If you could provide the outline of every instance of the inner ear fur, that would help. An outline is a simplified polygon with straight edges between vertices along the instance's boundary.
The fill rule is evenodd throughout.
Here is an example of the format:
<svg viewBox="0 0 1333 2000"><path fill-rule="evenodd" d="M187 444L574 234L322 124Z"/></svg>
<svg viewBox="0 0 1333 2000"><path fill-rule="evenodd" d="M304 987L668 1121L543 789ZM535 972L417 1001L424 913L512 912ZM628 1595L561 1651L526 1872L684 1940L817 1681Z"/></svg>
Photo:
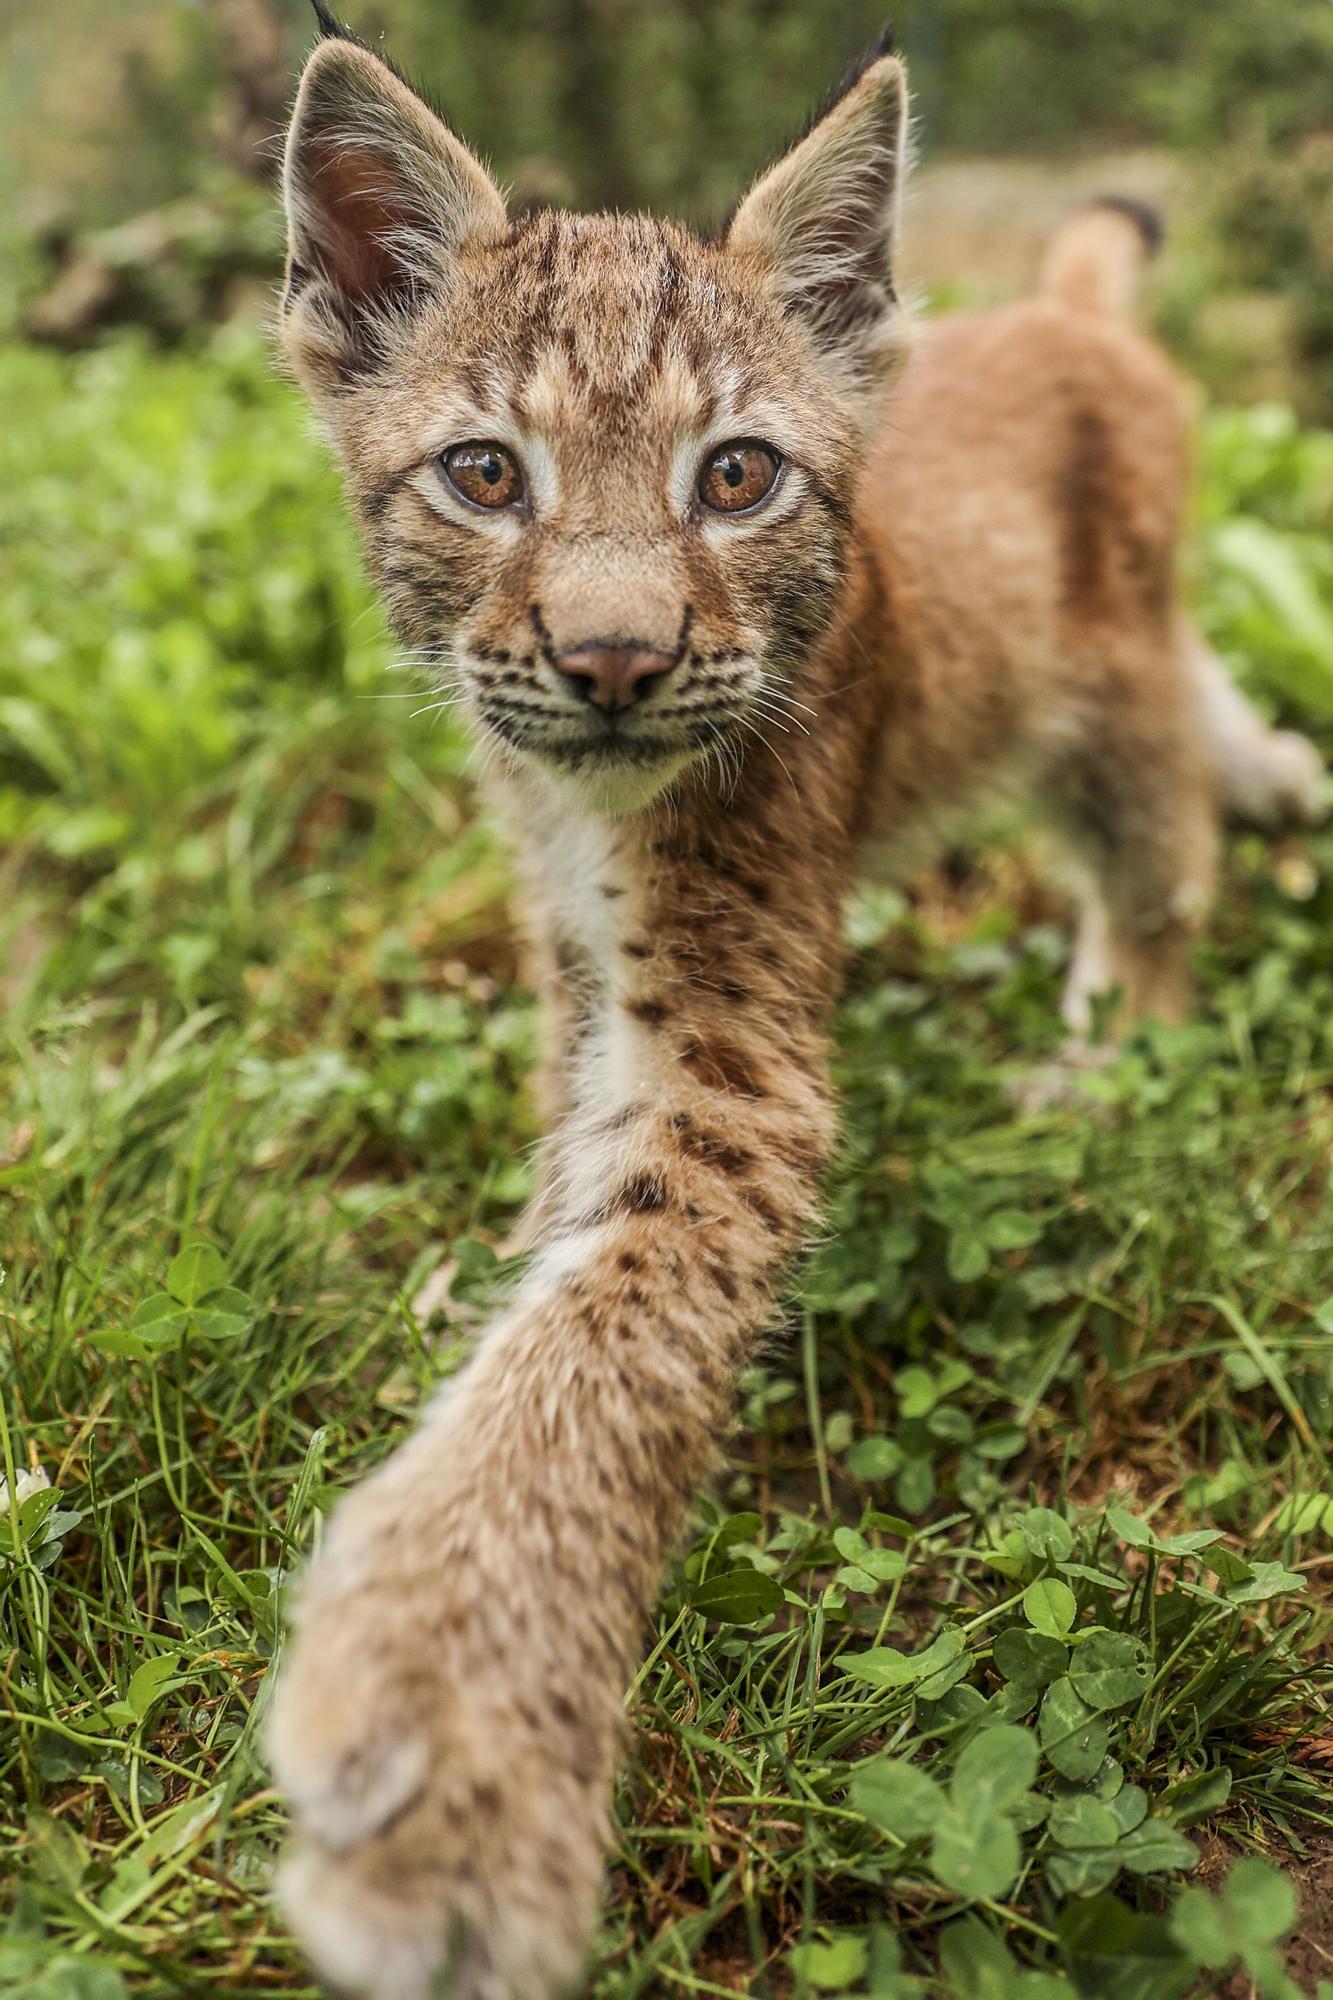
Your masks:
<svg viewBox="0 0 1333 2000"><path fill-rule="evenodd" d="M874 55L798 142L756 182L737 209L726 234L726 246L764 264L789 310L803 318L821 349L856 372L877 372L901 344L903 328L894 287L894 255L902 187L906 171L908 94L905 67L893 54Z"/></svg>
<svg viewBox="0 0 1333 2000"><path fill-rule="evenodd" d="M451 265L468 241L494 239L508 227L503 198L481 163L392 69L356 42L329 38L315 47L303 74L287 138L283 179L289 250L284 330L289 351L301 373L322 387L372 366L386 333L418 297L448 286Z"/></svg>

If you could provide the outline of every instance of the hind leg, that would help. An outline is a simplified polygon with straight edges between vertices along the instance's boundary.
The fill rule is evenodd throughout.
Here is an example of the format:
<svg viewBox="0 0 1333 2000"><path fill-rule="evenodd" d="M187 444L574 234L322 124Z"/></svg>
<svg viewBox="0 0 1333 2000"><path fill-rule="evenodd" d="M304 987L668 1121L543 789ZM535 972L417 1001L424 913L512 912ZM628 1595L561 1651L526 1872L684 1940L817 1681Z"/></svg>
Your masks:
<svg viewBox="0 0 1333 2000"><path fill-rule="evenodd" d="M1214 771L1227 815L1248 825L1268 828L1291 822L1312 823L1322 816L1328 805L1328 781L1320 754L1310 740L1297 732L1272 729L1244 697L1204 638L1190 621L1182 621L1178 641L1180 659L1196 695L1204 754Z"/></svg>
<svg viewBox="0 0 1333 2000"><path fill-rule="evenodd" d="M1095 1025L1100 997L1116 995L1111 1024L1119 1029L1144 1016L1175 1022L1187 1015L1192 1001L1191 956L1211 903L1217 848L1215 796L1210 776L1180 717L1165 713L1171 702L1160 686L1153 690L1157 705L1137 713L1133 700L1119 698L1101 713L1083 746L1062 772L1056 788L1057 818L1080 867L1083 884L1081 921L1062 1008L1074 1034L1086 1039ZM1128 697L1131 686L1121 683L1116 696Z"/></svg>

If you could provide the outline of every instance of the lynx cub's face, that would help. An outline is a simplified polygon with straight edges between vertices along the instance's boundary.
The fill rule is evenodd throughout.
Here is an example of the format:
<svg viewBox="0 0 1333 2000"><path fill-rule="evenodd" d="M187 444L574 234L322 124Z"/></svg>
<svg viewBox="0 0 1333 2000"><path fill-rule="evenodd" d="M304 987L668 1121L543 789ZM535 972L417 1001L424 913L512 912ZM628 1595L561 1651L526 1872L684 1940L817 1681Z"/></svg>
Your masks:
<svg viewBox="0 0 1333 2000"><path fill-rule="evenodd" d="M292 246L283 339L343 461L373 570L398 631L448 690L459 689L490 742L575 784L594 807L623 812L646 802L693 760L743 751L746 733L780 726L804 657L830 621L844 560L864 436L879 385L902 340L888 270L905 100L898 65L880 60L744 201L718 245L643 218L542 213L511 223L486 171L390 68L354 42L330 38L314 54L303 79L285 164Z"/></svg>

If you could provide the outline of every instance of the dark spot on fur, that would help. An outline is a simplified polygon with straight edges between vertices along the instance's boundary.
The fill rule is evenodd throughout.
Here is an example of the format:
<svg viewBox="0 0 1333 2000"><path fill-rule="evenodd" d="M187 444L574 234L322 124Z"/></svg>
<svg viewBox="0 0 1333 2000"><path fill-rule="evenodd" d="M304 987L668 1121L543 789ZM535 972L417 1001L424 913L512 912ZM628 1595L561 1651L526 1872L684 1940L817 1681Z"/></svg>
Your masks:
<svg viewBox="0 0 1333 2000"><path fill-rule="evenodd" d="M650 1213L659 1211L667 1205L668 1196L665 1184L659 1174L641 1173L625 1184L613 1199L613 1207L631 1213Z"/></svg>
<svg viewBox="0 0 1333 2000"><path fill-rule="evenodd" d="M844 530L850 530L853 520L853 509L840 492L811 474L810 478L812 491L820 508Z"/></svg>
<svg viewBox="0 0 1333 2000"><path fill-rule="evenodd" d="M1084 412L1073 423L1068 455L1062 472L1063 578L1064 595L1072 612L1079 611L1101 592L1103 543L1101 524L1107 483L1107 443L1105 425L1096 413Z"/></svg>
<svg viewBox="0 0 1333 2000"><path fill-rule="evenodd" d="M635 1018L647 1026L654 1027L660 1026L670 1017L670 1010L663 1002L649 999L625 1002L627 1011Z"/></svg>
<svg viewBox="0 0 1333 2000"><path fill-rule="evenodd" d="M550 1698L551 1712L555 1721L564 1727L572 1729L580 1725L580 1718L577 1711L567 1697L561 1693L555 1691Z"/></svg>
<svg viewBox="0 0 1333 2000"><path fill-rule="evenodd" d="M770 1233L777 1234L781 1233L784 1225L780 1214L766 1196L751 1186L742 1185L738 1191L740 1198L751 1211L758 1216Z"/></svg>
<svg viewBox="0 0 1333 2000"><path fill-rule="evenodd" d="M394 473L361 499L361 510L365 519L374 520L382 516L395 495L410 476L410 470Z"/></svg>
<svg viewBox="0 0 1333 2000"><path fill-rule="evenodd" d="M735 1044L724 1040L714 1040L706 1044L692 1038L680 1050L680 1061L706 1086L720 1092L739 1095L754 1100L763 1099L767 1094L746 1057Z"/></svg>
<svg viewBox="0 0 1333 2000"><path fill-rule="evenodd" d="M1059 484L1063 597L1071 616L1085 618L1111 615L1117 595L1116 584L1128 584L1151 617L1164 616L1171 594L1171 550L1132 527L1118 491L1124 476L1116 461L1113 435L1104 415L1087 407L1074 412L1070 422L1067 449Z"/></svg>
<svg viewBox="0 0 1333 2000"><path fill-rule="evenodd" d="M709 1278L718 1291L731 1303L735 1303L739 1295L739 1289L730 1272L721 1263L709 1262L705 1267Z"/></svg>
<svg viewBox="0 0 1333 2000"><path fill-rule="evenodd" d="M729 1175L742 1173L754 1164L755 1155L746 1149L726 1141L717 1132L695 1129L681 1134L682 1149L691 1157L703 1164Z"/></svg>
<svg viewBox="0 0 1333 2000"><path fill-rule="evenodd" d="M799 1173L808 1178L814 1178L822 1172L824 1162L821 1150L793 1133L770 1141L772 1149L779 1159Z"/></svg>

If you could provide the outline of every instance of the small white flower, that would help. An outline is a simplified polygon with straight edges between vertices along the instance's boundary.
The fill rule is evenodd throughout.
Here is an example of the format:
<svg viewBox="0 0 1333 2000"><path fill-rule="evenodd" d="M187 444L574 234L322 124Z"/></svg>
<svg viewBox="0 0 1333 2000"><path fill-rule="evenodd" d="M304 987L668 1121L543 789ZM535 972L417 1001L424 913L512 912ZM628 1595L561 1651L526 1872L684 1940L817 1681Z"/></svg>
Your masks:
<svg viewBox="0 0 1333 2000"><path fill-rule="evenodd" d="M16 1497L20 1507L31 1494L50 1488L51 1480L44 1468L39 1466L33 1469L19 1471L16 1475ZM11 1503L11 1495L7 1479L0 1477L0 1518L9 1513Z"/></svg>

